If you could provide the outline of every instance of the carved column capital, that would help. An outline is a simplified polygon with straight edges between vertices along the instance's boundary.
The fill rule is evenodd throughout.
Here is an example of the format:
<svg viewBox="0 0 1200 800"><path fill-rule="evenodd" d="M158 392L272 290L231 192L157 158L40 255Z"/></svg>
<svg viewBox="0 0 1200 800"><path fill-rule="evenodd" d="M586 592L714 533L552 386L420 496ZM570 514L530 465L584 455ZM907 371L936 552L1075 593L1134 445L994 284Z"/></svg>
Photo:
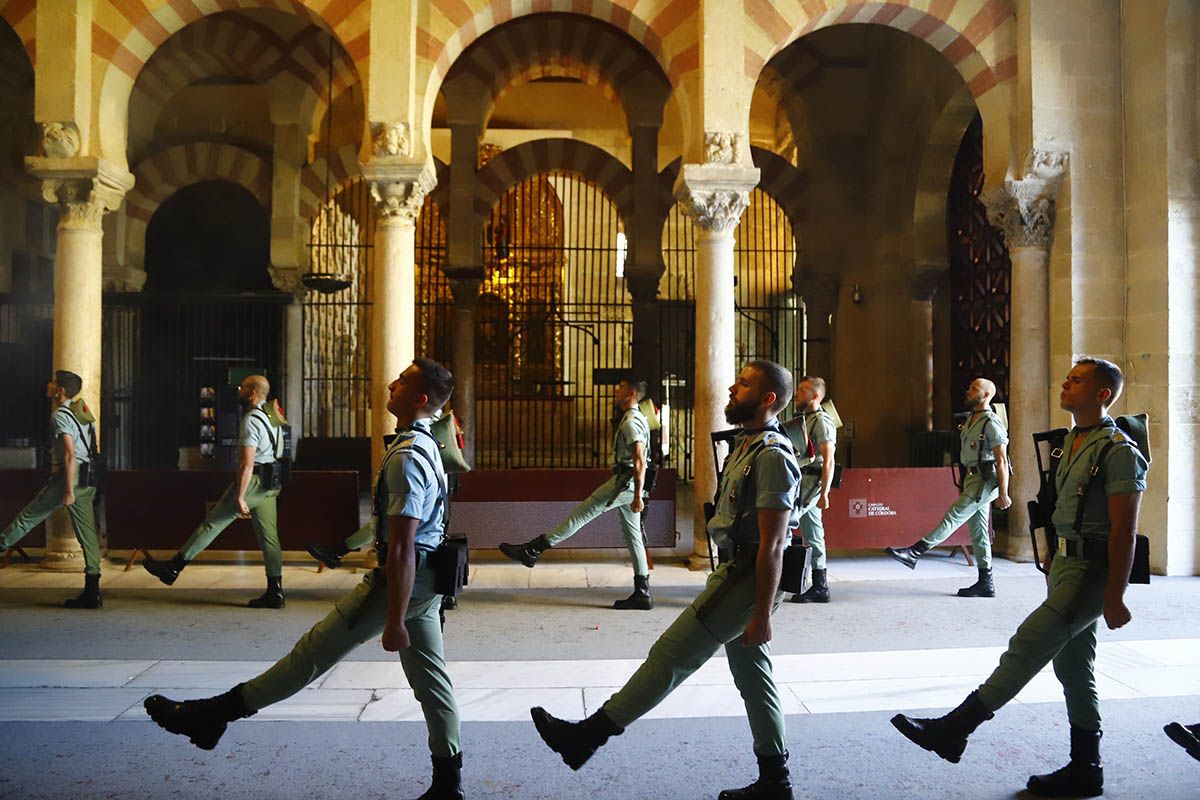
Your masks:
<svg viewBox="0 0 1200 800"><path fill-rule="evenodd" d="M749 191L755 187L759 180L759 169L752 167L745 167L734 164L684 164L674 188L674 195L684 213L693 219L702 230L718 234L728 234L735 228L749 203Z"/></svg>
<svg viewBox="0 0 1200 800"><path fill-rule="evenodd" d="M662 272L661 270L633 269L627 266L625 280L627 289L634 303L655 302L657 298Z"/></svg>
<svg viewBox="0 0 1200 800"><path fill-rule="evenodd" d="M1001 229L1010 248L1035 248L1048 250L1052 242L1056 210L1056 198L1064 176L1068 157L1066 153L1033 149L1027 158L1022 179L1007 179L1002 187L985 192L981 199L986 206L989 223Z"/></svg>
<svg viewBox="0 0 1200 800"><path fill-rule="evenodd" d="M363 176L369 182L372 196L375 201L377 214L381 220L394 219L410 225L415 224L425 198L436 187L436 177L430 164L396 160L390 157L376 158L362 167Z"/></svg>
<svg viewBox="0 0 1200 800"><path fill-rule="evenodd" d="M462 269L446 272L455 307L462 309L472 309L477 306L479 294L484 278L484 270L480 269Z"/></svg>
<svg viewBox="0 0 1200 800"><path fill-rule="evenodd" d="M42 181L42 196L46 202L60 206L62 212L59 223L59 228L99 231L103 215L120 207L124 197L134 184L134 178L128 171L110 162L94 157L39 157L26 157L26 165L29 173Z"/></svg>

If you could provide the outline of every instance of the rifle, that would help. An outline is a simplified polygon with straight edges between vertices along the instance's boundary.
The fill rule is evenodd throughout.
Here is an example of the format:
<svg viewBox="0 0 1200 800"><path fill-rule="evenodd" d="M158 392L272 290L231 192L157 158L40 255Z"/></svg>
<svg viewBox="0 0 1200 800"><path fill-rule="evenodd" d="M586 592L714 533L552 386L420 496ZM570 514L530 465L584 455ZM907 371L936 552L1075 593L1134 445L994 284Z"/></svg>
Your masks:
<svg viewBox="0 0 1200 800"><path fill-rule="evenodd" d="M1069 430L1064 427L1033 434L1040 483L1037 498L1028 502L1029 527L1036 567L1041 572L1048 573L1039 550L1037 532L1040 528L1044 531L1047 555L1057 551L1058 534L1051 520L1057 500L1056 475L1059 463L1063 455L1063 445ZM1046 452L1046 459L1043 458L1043 448Z"/></svg>

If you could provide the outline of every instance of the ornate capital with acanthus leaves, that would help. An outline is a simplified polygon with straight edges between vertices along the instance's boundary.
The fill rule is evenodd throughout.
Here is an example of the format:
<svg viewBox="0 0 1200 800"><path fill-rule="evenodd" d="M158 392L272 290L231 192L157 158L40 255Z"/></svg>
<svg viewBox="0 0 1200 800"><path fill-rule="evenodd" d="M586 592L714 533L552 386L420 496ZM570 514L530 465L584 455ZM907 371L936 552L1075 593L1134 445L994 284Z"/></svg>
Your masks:
<svg viewBox="0 0 1200 800"><path fill-rule="evenodd" d="M674 195L684 213L691 217L702 230L718 234L728 234L735 228L749 203L749 192L759 181L759 172L758 168L721 164L684 164L675 185Z"/></svg>
<svg viewBox="0 0 1200 800"><path fill-rule="evenodd" d="M1007 179L1002 187L985 192L982 199L986 207L989 222L1003 231L1009 248L1028 248L1049 249L1052 242L1056 211L1056 197L1064 176L1068 157L1066 153L1052 151L1034 150L1027 157L1023 176L1020 180Z"/></svg>
<svg viewBox="0 0 1200 800"><path fill-rule="evenodd" d="M61 206L59 228L100 231L103 214L118 209L124 197L134 183L134 178L128 171L105 160L93 157L56 158L52 157L27 157L26 162L28 171L42 182L42 193L44 201Z"/></svg>
<svg viewBox="0 0 1200 800"><path fill-rule="evenodd" d="M370 184L372 196L376 203L377 213L381 219L394 219L406 224L415 224L425 198L436 187L436 177L431 167L424 163L393 162L388 159L377 159L363 166L363 174Z"/></svg>

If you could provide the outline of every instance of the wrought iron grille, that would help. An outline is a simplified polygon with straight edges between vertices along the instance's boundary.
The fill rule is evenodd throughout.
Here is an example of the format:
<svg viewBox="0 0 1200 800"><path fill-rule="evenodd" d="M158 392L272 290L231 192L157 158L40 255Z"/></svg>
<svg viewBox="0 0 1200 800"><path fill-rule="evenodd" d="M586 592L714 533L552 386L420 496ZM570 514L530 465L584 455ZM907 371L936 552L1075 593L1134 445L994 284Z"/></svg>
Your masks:
<svg viewBox="0 0 1200 800"><path fill-rule="evenodd" d="M451 332L453 301L449 282L444 272L446 253L446 233L439 206L427 195L417 221L415 240L416 298L416 353L450 366L453 359Z"/></svg>
<svg viewBox="0 0 1200 800"><path fill-rule="evenodd" d="M8 447L29 447L42 448L48 444L48 424L49 404L44 395L44 387L52 375L53 303L25 302L16 300L0 304L0 371L8 388L0 394L0 445Z"/></svg>
<svg viewBox="0 0 1200 800"><path fill-rule="evenodd" d="M965 134L956 159L947 200L947 228L951 283L951 342L952 368L950 392L952 398L961 398L974 377L984 377L994 381L1002 400L1009 396L1011 263L1002 232L988 223L985 208L979 197L984 185L983 160L983 131L981 118L977 113Z"/></svg>
<svg viewBox="0 0 1200 800"><path fill-rule="evenodd" d="M623 225L614 205L596 185L567 172L548 172L529 178L508 191L489 215L484 231L485 276L479 300L476 330L476 461L479 468L552 467L590 467L606 465L610 456L613 372L631 366L632 315L622 278L618 274L618 235L623 235Z"/></svg>
<svg viewBox="0 0 1200 800"><path fill-rule="evenodd" d="M804 373L804 320L802 307L791 287L796 248L792 227L781 207L765 191L755 188L735 232L735 261L736 359L739 364L759 358L777 361L799 375ZM692 479L695 303L694 298L695 250L695 224L676 204L669 213L663 239L663 256L667 269L660 288L660 336L664 381L677 385L662 388L671 406L669 464L678 469L682 479ZM791 405L782 413L791 415Z"/></svg>
<svg viewBox="0 0 1200 800"><path fill-rule="evenodd" d="M370 378L370 311L373 287L375 216L368 182L359 178L348 183L331 197L331 208L316 218L312 232L313 271L343 275L350 279L350 285L342 291L326 294L310 290L303 301L303 432L306 437L369 437L368 405Z"/></svg>

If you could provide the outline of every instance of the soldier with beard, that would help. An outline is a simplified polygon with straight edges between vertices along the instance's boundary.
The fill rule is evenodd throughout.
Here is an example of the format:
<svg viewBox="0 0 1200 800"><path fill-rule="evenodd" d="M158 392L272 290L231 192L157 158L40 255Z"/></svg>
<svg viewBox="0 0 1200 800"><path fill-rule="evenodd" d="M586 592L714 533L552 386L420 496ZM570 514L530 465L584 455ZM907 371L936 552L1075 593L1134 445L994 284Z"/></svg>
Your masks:
<svg viewBox="0 0 1200 800"><path fill-rule="evenodd" d="M991 567L991 544L989 536L989 505L994 501L998 509L1007 509L1011 504L1008 489L1010 471L1007 450L1008 434L999 418L991 408L991 401L996 393L995 383L983 378L977 378L969 385L965 400L971 414L960 430L961 439L960 462L967 470L960 495L947 511L941 523L923 539L906 548L886 548L887 554L911 569L915 569L918 559L929 550L951 536L964 522L968 524L979 573L977 583L957 591L959 597L995 597L995 591Z"/></svg>
<svg viewBox="0 0 1200 800"><path fill-rule="evenodd" d="M784 597L779 588L783 556L799 514L794 507L801 474L790 444L775 418L793 393L791 373L772 361L753 361L746 365L729 391L726 420L742 428L725 466L714 512L707 529L723 555L723 563L712 573L704 590L660 637L639 669L595 714L577 723L557 719L539 707L530 710L539 735L573 769L579 769L606 741L649 712L723 647L737 687L744 699L759 767L760 779L745 788L721 791L720 800L793 800L782 706L772 674L769 646L772 637L771 616Z"/></svg>
<svg viewBox="0 0 1200 800"><path fill-rule="evenodd" d="M270 391L269 381L262 375L246 376L239 387L238 398L245 412L240 423L238 441L239 466L236 478L184 545L170 560L158 560L147 556L143 562L144 568L166 585L172 585L182 570L230 524L241 516L250 516L262 551L268 587L262 596L249 601L249 608L281 609L285 603L282 585L282 556L277 526L277 497L281 488L272 485L273 470L281 450L282 437L277 433L263 407Z"/></svg>

